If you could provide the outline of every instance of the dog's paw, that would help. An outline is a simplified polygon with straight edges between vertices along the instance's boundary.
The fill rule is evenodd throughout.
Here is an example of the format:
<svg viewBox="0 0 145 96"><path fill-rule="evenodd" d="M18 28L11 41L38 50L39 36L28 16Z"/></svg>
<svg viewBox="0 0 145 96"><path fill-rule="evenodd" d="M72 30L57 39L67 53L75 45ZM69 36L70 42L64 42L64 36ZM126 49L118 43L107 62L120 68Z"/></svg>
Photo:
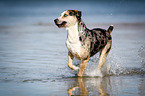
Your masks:
<svg viewBox="0 0 145 96"><path fill-rule="evenodd" d="M79 72L78 75L78 77L82 77L84 75Z"/></svg>
<svg viewBox="0 0 145 96"><path fill-rule="evenodd" d="M73 66L73 68L75 71L79 71L80 68L75 66Z"/></svg>

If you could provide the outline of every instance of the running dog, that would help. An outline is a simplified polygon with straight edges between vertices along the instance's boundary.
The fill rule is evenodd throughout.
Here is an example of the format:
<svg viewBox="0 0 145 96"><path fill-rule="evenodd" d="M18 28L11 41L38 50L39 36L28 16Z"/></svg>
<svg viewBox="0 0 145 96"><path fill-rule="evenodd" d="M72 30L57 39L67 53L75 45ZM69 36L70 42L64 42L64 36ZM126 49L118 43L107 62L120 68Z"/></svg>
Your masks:
<svg viewBox="0 0 145 96"><path fill-rule="evenodd" d="M67 10L63 12L60 17L54 20L55 24L60 28L66 28L67 32L68 32L67 35L66 45L69 51L68 56L68 67L72 69L73 70L79 71L78 74L78 76L82 77L84 73L84 71L86 67L90 57L94 56L97 52L100 52L100 57L98 69L101 73L101 69L111 48L112 44L112 39L111 35L110 35L113 29L113 25L110 26L107 30L99 28L96 28L91 30L87 28L85 24L82 20L81 18L82 14L82 12L77 10ZM72 63L74 57L80 60L81 60L80 68L76 66L75 67Z"/></svg>

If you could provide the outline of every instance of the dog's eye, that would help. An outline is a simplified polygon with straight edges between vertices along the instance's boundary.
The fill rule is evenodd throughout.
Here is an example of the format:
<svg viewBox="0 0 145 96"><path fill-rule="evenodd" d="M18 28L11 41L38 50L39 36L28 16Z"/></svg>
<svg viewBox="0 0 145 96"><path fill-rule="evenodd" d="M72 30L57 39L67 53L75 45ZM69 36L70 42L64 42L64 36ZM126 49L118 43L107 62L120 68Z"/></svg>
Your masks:
<svg viewBox="0 0 145 96"><path fill-rule="evenodd" d="M65 14L64 13L64 17L67 17L69 15Z"/></svg>

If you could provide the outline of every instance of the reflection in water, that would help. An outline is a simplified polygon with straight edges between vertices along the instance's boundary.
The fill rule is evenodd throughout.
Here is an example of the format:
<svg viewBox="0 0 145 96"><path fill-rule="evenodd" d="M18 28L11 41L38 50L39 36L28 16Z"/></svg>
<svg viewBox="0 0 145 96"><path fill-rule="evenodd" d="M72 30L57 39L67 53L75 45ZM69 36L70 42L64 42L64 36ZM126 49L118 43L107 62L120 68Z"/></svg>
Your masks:
<svg viewBox="0 0 145 96"><path fill-rule="evenodd" d="M79 95L83 96L81 95L86 96L88 95L88 92L83 80L83 78L78 78L78 86L75 86L69 89L68 90L69 96L70 96L74 95L72 93L73 90L74 92L76 88L80 88L80 92L81 94Z"/></svg>
<svg viewBox="0 0 145 96"><path fill-rule="evenodd" d="M145 78L143 78L139 81L142 83L139 84L139 88L138 88L140 92L139 93L140 96L144 96L145 94ZM141 77L144 77L145 75L143 76Z"/></svg>
<svg viewBox="0 0 145 96"><path fill-rule="evenodd" d="M105 78L84 78L78 77L77 80L77 84L78 82L77 86L76 84L72 87L69 89L68 88L68 92L69 96L75 95L86 96L90 93L88 92L93 92L93 90L98 90L97 93L93 94L99 96L109 96L109 95L106 90L107 86L107 83Z"/></svg>

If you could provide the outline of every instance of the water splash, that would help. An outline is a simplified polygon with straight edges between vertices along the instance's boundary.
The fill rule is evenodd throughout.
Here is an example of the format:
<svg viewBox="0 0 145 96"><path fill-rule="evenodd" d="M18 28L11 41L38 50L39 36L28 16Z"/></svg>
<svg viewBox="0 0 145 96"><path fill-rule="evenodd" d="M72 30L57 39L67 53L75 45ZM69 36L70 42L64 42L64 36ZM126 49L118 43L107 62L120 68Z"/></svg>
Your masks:
<svg viewBox="0 0 145 96"><path fill-rule="evenodd" d="M101 71L97 69L98 64L99 60L99 55L94 56L96 57L90 58L90 62L89 60L88 65L85 71L85 72L84 76L95 77L111 76L113 75L117 76L122 75L126 75L141 74L145 74L145 69L144 67L138 68L134 67L130 67L122 66L125 64L122 64L126 61L120 60L120 57L116 56L114 55L116 54L111 54L107 59L101 70ZM78 67L78 65L80 62L76 60L75 59L75 63ZM77 74L77 72L74 73Z"/></svg>

